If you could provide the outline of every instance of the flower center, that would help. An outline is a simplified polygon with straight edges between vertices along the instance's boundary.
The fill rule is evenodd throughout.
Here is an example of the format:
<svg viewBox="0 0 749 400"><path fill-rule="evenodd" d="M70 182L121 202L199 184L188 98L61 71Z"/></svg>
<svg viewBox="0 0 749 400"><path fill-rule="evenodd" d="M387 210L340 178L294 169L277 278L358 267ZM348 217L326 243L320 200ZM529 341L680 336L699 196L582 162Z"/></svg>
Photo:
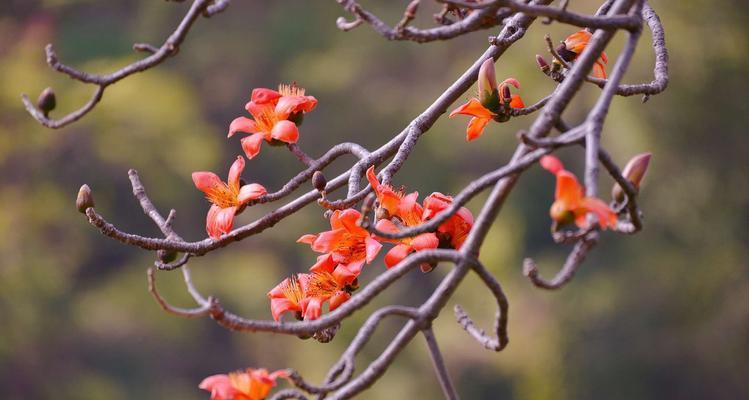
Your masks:
<svg viewBox="0 0 749 400"><path fill-rule="evenodd" d="M222 208L228 208L238 205L238 200L239 188L235 188L224 183L217 183L205 192L206 198L212 203Z"/></svg>

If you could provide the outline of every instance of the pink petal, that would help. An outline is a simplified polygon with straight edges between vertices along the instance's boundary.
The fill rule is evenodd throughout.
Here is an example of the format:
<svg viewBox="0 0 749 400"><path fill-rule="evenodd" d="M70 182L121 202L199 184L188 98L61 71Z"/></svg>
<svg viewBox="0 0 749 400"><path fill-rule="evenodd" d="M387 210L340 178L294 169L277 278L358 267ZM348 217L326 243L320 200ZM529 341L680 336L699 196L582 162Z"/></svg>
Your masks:
<svg viewBox="0 0 749 400"><path fill-rule="evenodd" d="M290 311L295 311L293 312L301 311L301 308L286 298L272 298L270 304L271 312L274 320L278 321L283 313Z"/></svg>
<svg viewBox="0 0 749 400"><path fill-rule="evenodd" d="M237 117L232 121L230 125L229 130L227 137L232 137L235 133L239 132L250 133L250 134L258 132L258 128L255 121L245 117Z"/></svg>
<svg viewBox="0 0 749 400"><path fill-rule="evenodd" d="M337 265L333 270L332 274L337 283L344 286L352 283L358 276L358 274L346 267L341 265Z"/></svg>
<svg viewBox="0 0 749 400"><path fill-rule="evenodd" d="M199 388L211 392L211 400L233 400L237 392L231 383L228 375L222 374L207 377L199 384Z"/></svg>
<svg viewBox="0 0 749 400"><path fill-rule="evenodd" d="M208 235L217 240L220 239L221 234L225 234L230 232L232 228L234 219L236 212L236 207L221 208L215 205L213 205L209 211L206 224Z"/></svg>
<svg viewBox="0 0 749 400"><path fill-rule="evenodd" d="M297 240L297 243L303 243L311 245L317 237L317 235L311 234L306 234L302 236Z"/></svg>
<svg viewBox="0 0 749 400"><path fill-rule="evenodd" d="M207 193L215 187L223 184L220 178L214 173L210 172L205 172L201 171L192 173L192 179L197 189L205 193Z"/></svg>
<svg viewBox="0 0 749 400"><path fill-rule="evenodd" d="M239 188L241 175L245 167L245 161L242 156L238 156L230 168L227 182L230 187L235 188Z"/></svg>
<svg viewBox="0 0 749 400"><path fill-rule="evenodd" d="M310 266L310 271L315 272L324 272L333 273L337 265L330 254L325 254L318 257L316 262L311 268Z"/></svg>
<svg viewBox="0 0 749 400"><path fill-rule="evenodd" d="M324 253L327 253L335 249L338 243L343 237L347 231L344 229L336 229L334 230L328 231L320 233L315 241L311 246L313 251Z"/></svg>
<svg viewBox="0 0 749 400"><path fill-rule="evenodd" d="M337 308L343 303L351 297L352 296L348 293L344 291L338 291L329 301L329 311L333 311Z"/></svg>
<svg viewBox="0 0 749 400"><path fill-rule="evenodd" d="M355 260L345 265L339 265L339 267L347 269L350 273L356 276L360 275L362 268L364 264L364 259L359 259L361 260Z"/></svg>
<svg viewBox="0 0 749 400"><path fill-rule="evenodd" d="M259 198L267 194L267 190L262 185L255 183L251 183L253 184L248 184L241 187L238 196L238 201L240 205L244 204L249 201Z"/></svg>
<svg viewBox="0 0 749 400"><path fill-rule="evenodd" d="M564 170L564 166L560 160L554 156L550 155L545 155L540 160L540 164L543 168L556 175L561 171Z"/></svg>
<svg viewBox="0 0 749 400"><path fill-rule="evenodd" d="M276 123L273 127L271 133L271 137L278 140L288 143L295 143L298 141L299 133L297 126L292 122L287 120L283 120Z"/></svg>
<svg viewBox="0 0 749 400"><path fill-rule="evenodd" d="M304 313L304 320L314 320L319 318L321 314L322 310L322 299L316 297L310 299L305 308Z"/></svg>
<svg viewBox="0 0 749 400"><path fill-rule="evenodd" d="M257 133L246 137L241 140L241 145L248 159L252 159L258 154L260 150L260 146L263 140L264 136L262 133Z"/></svg>
<svg viewBox="0 0 749 400"><path fill-rule="evenodd" d="M282 97L280 93L274 90L266 88L255 88L252 92L251 97L251 101L260 104L264 104L272 102Z"/></svg>

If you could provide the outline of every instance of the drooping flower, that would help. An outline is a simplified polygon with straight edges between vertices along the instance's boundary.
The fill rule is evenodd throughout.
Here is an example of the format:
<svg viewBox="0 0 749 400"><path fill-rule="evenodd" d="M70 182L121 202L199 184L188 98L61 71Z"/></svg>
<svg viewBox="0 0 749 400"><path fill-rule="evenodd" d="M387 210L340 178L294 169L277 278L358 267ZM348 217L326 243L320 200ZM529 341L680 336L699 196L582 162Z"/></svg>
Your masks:
<svg viewBox="0 0 749 400"><path fill-rule="evenodd" d="M241 185L240 180L241 174L245 167L245 159L239 155L232 165L229 172L226 184L214 173L201 171L192 173L193 182L198 189L205 193L206 197L212 204L208 212L206 220L206 230L209 236L215 239L219 239L221 235L230 232L232 228L234 217L243 211L246 203L267 194L265 187L256 183Z"/></svg>
<svg viewBox="0 0 749 400"><path fill-rule="evenodd" d="M287 143L297 143L299 133L297 125L301 122L303 115L315 108L317 101L313 96L306 96L303 88L298 87L294 84L290 85L281 84L278 91L265 88L258 88L253 90L250 101L244 106L253 118L238 117L233 120L229 128L228 137L232 137L235 133L240 132L252 134L241 140L242 147L250 160L259 153L261 141L271 142L275 140Z"/></svg>
<svg viewBox="0 0 749 400"><path fill-rule="evenodd" d="M560 46L556 49L560 56L566 61L574 61L584 50L587 46L592 36L591 32L585 29L583 29L567 37ZM606 79L605 65L608 61L606 53L602 52L600 57L595 63L593 67L593 76L602 79Z"/></svg>
<svg viewBox="0 0 749 400"><path fill-rule="evenodd" d="M325 265L335 265L346 269L332 273L343 276L347 272L355 277L359 275L364 264L369 263L375 258L382 246L367 230L357 224L361 216L359 211L352 209L336 210L330 217L331 230L323 232L317 235L310 234L301 236L296 242L310 244L313 251L326 254L318 259L318 263L312 267L313 272Z"/></svg>
<svg viewBox="0 0 749 400"><path fill-rule="evenodd" d="M473 214L465 207L461 207L458 211L438 227L438 235L441 240L441 246L445 246L445 242L449 243L452 248L457 249L461 247L472 227L473 223ZM431 220L433 218L452 204L453 198L438 192L434 192L423 200L424 208L423 217L425 221Z"/></svg>
<svg viewBox="0 0 749 400"><path fill-rule="evenodd" d="M569 223L574 222L581 230L590 226L586 215L591 212L597 216L599 225L604 229L608 227L615 228L617 221L616 213L604 202L597 198L585 197L583 188L574 175L565 169L562 163L555 156L543 156L540 162L542 167L556 175L557 180L556 185L555 200L550 209L550 215L553 220L559 223Z"/></svg>
<svg viewBox="0 0 749 400"><path fill-rule="evenodd" d="M263 368L257 369L248 368L244 371L239 371L226 374L220 374L207 377L199 384L199 388L211 392L211 400L264 400L276 384L277 378L288 378L288 370L279 370L269 374L267 370Z"/></svg>
<svg viewBox="0 0 749 400"><path fill-rule="evenodd" d="M524 104L518 94L510 94L509 85L519 88L520 84L515 78L509 78L497 85L494 69L493 59L489 57L481 66L478 77L478 83L479 89L477 98L473 98L450 113L450 117L460 114L471 116L466 132L466 141L471 141L481 136L487 124L493 119L498 122L505 122L511 117L507 112L509 108L523 108Z"/></svg>

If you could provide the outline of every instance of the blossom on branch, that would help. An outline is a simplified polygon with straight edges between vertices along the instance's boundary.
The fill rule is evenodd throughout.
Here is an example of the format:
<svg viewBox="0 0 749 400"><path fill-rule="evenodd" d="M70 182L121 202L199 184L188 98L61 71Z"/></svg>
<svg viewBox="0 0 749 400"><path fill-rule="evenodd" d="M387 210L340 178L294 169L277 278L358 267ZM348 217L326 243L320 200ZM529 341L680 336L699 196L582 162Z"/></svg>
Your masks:
<svg viewBox="0 0 749 400"><path fill-rule="evenodd" d="M592 36L591 32L585 29L583 29L567 37L560 46L556 48L559 55L566 61L570 62L575 60L584 50L587 46ZM606 79L607 75L605 69L605 65L608 61L606 53L602 52L600 57L595 63L593 67L593 76L597 78Z"/></svg>
<svg viewBox="0 0 749 400"><path fill-rule="evenodd" d="M473 225L473 214L465 207L461 207L458 211L439 226L437 232L440 239L440 247L459 249L467 237ZM424 204L423 219L426 221L430 220L451 205L453 201L453 197L437 192L435 192L424 199L423 206Z"/></svg>
<svg viewBox="0 0 749 400"><path fill-rule="evenodd" d="M351 285L353 281L344 276L335 276L329 271L321 270L310 273L299 273L285 279L270 291L267 295L271 302L270 307L274 320L279 321L282 314L286 312L295 312L296 319L303 320L313 320L319 318L322 312L322 307L324 303L329 301L329 310L333 311L341 304L350 298Z"/></svg>
<svg viewBox="0 0 749 400"><path fill-rule="evenodd" d="M604 202L597 198L585 197L583 187L572 173L566 170L560 160L553 156L548 155L541 158L540 163L543 168L556 175L557 180L556 187L555 200L550 209L550 216L556 222L564 224L574 222L579 228L584 229L589 227L587 216L589 212L597 215L599 225L604 229L608 227L615 228L617 221L616 213Z"/></svg>
<svg viewBox="0 0 749 400"><path fill-rule="evenodd" d="M489 57L481 66L478 77L478 98L473 98L450 113L450 117L460 114L471 116L466 132L466 141L471 141L481 136L486 126L492 119L498 122L505 122L510 119L509 109L514 108L523 108L524 104L519 95L510 93L509 85L519 89L520 85L516 79L512 78L505 79L498 85L496 81L493 59Z"/></svg>
<svg viewBox="0 0 749 400"><path fill-rule="evenodd" d="M211 392L211 396L210 400L261 400L265 399L276 384L277 378L288 378L288 371L284 370L279 370L269 374L267 370L263 368L257 369L248 368L244 371L239 371L226 374L220 374L207 377L199 384L199 388Z"/></svg>
<svg viewBox="0 0 749 400"><path fill-rule="evenodd" d="M431 232L427 232L416 236L398 239L381 239L397 244L386 253L384 261L388 268L395 266L413 252L428 249L436 249L439 245L439 240L435 234ZM406 227L411 227L419 225L423 223L423 208L416 201L418 194L415 192L410 195L405 197L401 203L399 208L403 210L400 215L406 216L400 219ZM389 219L382 219L377 222L376 228L381 231L389 233L396 233L400 230L398 226ZM427 271L432 268L427 268L428 264L422 266L422 270Z"/></svg>
<svg viewBox="0 0 749 400"><path fill-rule="evenodd" d="M229 233L232 229L234 217L243 211L247 203L252 200L267 195L267 190L262 185L255 183L241 185L240 176L245 167L245 159L239 155L230 168L226 184L215 173L201 171L192 173L193 182L198 189L205 193L206 197L212 204L208 212L206 220L206 230L209 236L214 239L219 239L222 234Z"/></svg>
<svg viewBox="0 0 749 400"><path fill-rule="evenodd" d="M311 269L314 272L334 265L332 273L340 277L348 275L355 277L359 275L364 264L372 262L380 250L382 246L369 232L358 224L361 217L360 211L352 209L336 210L330 217L331 230L316 235L312 234L303 235L296 242L310 244L312 250L321 253L325 253Z"/></svg>
<svg viewBox="0 0 749 400"><path fill-rule="evenodd" d="M237 132L249 133L251 135L241 139L241 145L247 157L251 159L259 153L262 140L272 143L275 141L287 143L296 143L299 136L298 126L302 121L304 114L314 109L318 101L312 96L306 96L303 88L298 87L294 84L290 85L281 84L278 91L265 88L255 88L251 95L251 101L245 105L246 110L251 114L253 118L237 117L231 123L229 128L228 137L232 137Z"/></svg>

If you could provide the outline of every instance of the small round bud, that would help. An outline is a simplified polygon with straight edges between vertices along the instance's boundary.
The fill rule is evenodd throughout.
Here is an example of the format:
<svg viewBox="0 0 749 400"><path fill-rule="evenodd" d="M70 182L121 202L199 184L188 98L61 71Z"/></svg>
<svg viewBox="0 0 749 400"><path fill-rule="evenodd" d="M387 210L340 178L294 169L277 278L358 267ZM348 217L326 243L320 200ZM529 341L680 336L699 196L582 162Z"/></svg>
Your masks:
<svg viewBox="0 0 749 400"><path fill-rule="evenodd" d="M319 171L315 171L312 177L312 181L313 187L319 191L320 192L324 192L326 188L327 182L326 178L325 177L322 172L318 170Z"/></svg>
<svg viewBox="0 0 749 400"><path fill-rule="evenodd" d="M76 201L76 207L78 211L85 214L86 210L91 207L94 207L94 201L90 187L84 183L79 190Z"/></svg>
<svg viewBox="0 0 749 400"><path fill-rule="evenodd" d="M37 107L43 112L45 116L51 111L55 109L56 105L56 97L54 92L51 87L46 87L40 94L37 100Z"/></svg>
<svg viewBox="0 0 749 400"><path fill-rule="evenodd" d="M167 250L161 249L157 251L157 256L159 260L160 261L165 264L171 263L172 262L176 260L178 252L171 250Z"/></svg>

